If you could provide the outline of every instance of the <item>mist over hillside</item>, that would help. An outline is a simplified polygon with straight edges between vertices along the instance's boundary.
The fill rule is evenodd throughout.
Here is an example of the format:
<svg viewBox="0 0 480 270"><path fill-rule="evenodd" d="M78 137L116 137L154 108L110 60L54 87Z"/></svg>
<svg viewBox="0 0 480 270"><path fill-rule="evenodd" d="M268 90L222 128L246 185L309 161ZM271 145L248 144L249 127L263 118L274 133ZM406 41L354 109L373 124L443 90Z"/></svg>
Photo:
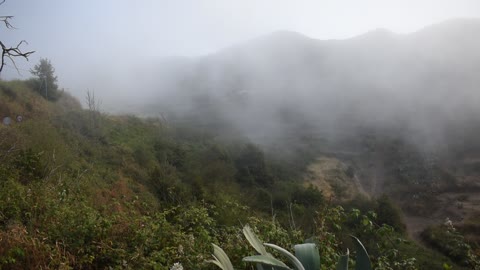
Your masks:
<svg viewBox="0 0 480 270"><path fill-rule="evenodd" d="M464 140L479 128L480 95L477 88L480 82L480 20L476 19L457 19L430 26L411 34L396 34L382 28L346 40L316 40L294 32L275 32L197 59L170 59L161 63L161 68L143 74L146 92L139 91L137 99L131 98L129 112L151 115L162 114L170 120L194 119L197 125L224 125L239 131L258 143L267 143L286 134L307 132L334 138L347 134L356 134L359 130L370 129L404 136L423 147L445 148L450 140Z"/></svg>
<svg viewBox="0 0 480 270"><path fill-rule="evenodd" d="M0 269L144 269L175 270L192 269L286 269L378 269L401 270L434 269L480 270L480 47L480 1L380 1L194 1L54 1L0 0L2 26L0 79Z"/></svg>

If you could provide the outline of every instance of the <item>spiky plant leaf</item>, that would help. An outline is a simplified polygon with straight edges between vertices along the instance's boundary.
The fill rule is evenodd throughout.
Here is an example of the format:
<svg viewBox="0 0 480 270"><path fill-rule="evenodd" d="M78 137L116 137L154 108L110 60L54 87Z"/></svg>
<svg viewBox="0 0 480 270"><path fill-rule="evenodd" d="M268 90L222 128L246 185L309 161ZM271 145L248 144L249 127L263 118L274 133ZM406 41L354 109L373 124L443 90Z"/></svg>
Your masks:
<svg viewBox="0 0 480 270"><path fill-rule="evenodd" d="M294 249L296 258L302 263L303 267L307 270L319 270L320 268L320 258L319 251L317 245L316 245L312 243L307 243L305 244L301 244L295 245Z"/></svg>
<svg viewBox="0 0 480 270"><path fill-rule="evenodd" d="M257 268L264 269L263 265L264 266L270 266L274 268L272 269L286 270L290 269L287 265L280 261L270 256L264 255L254 255L256 256L251 256L243 258L242 260L246 262L258 263Z"/></svg>
<svg viewBox="0 0 480 270"><path fill-rule="evenodd" d="M340 257L337 264L336 269L337 270L348 270L348 263L349 255L349 251L347 248L347 251L345 255L340 255Z"/></svg>
<svg viewBox="0 0 480 270"><path fill-rule="evenodd" d="M225 252L224 253L223 249L218 246L214 244L212 244L214 248L214 254L212 255L214 259L215 260L210 260L208 261L217 265L217 266L223 270L234 270L233 266L229 258Z"/></svg>
<svg viewBox="0 0 480 270"><path fill-rule="evenodd" d="M212 263L218 266L219 268L224 269L224 267L216 258L213 260L207 260L207 262Z"/></svg>
<svg viewBox="0 0 480 270"><path fill-rule="evenodd" d="M368 253L367 252L365 248L359 239L353 236L351 236L354 240L355 245L356 249L356 261L355 270L371 270L372 268Z"/></svg>
<svg viewBox="0 0 480 270"><path fill-rule="evenodd" d="M272 248L276 250L288 258L293 264L295 269L298 270L305 270L305 269L302 264L293 254L279 246L273 244L265 243L264 245Z"/></svg>
<svg viewBox="0 0 480 270"><path fill-rule="evenodd" d="M262 243L254 233L250 227L249 225L245 225L243 229L243 233L250 244L259 254L263 255L267 255L269 254L266 250Z"/></svg>

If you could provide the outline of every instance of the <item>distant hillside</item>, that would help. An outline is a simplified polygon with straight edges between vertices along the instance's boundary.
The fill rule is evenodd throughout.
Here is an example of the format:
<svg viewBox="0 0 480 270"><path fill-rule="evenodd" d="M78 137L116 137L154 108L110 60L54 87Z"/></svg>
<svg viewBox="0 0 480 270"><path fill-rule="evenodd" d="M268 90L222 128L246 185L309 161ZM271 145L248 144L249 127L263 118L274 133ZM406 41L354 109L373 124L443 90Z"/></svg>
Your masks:
<svg viewBox="0 0 480 270"><path fill-rule="evenodd" d="M196 59L166 62L154 80L150 82L149 88L158 90L159 95L151 94L141 99L149 103L130 111L155 115L161 112L173 119L187 115L195 118L196 123L208 125L225 123L260 143L290 132L300 124L303 130L307 125L311 132L320 132L336 137L342 134L355 134L359 128L370 128L404 134L420 146L441 145L450 139L461 140L452 130L464 129L467 133L476 131L479 124L478 114L480 98L478 70L480 66L480 19L458 19L427 27L411 34L397 34L380 29L347 40L317 40L292 32L278 32L237 45L207 56Z"/></svg>

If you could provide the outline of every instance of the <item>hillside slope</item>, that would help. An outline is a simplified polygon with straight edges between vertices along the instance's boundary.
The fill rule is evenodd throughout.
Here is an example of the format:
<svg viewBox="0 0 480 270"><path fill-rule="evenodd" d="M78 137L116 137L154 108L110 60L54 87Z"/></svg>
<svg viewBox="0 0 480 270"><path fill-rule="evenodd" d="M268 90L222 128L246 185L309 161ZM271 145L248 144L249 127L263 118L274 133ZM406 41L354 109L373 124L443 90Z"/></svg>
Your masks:
<svg viewBox="0 0 480 270"><path fill-rule="evenodd" d="M281 236L271 236L276 241L299 242L302 234L290 234L270 218L272 201L278 212L278 219L281 223L287 215L283 199L291 200L293 196L301 197L307 191L313 200L295 203L296 209L309 212L308 218L314 219L313 209L323 201L320 192L308 190L289 180L293 172L280 173L259 148L247 141L220 141L207 131L197 130L184 126L173 127L157 119L142 119L132 116L114 116L82 109L79 103L65 92L57 102L47 101L30 87L28 81L0 82L0 116L15 119L8 125L0 124L0 269L98 269L107 267L169 269L176 261L188 268L209 268L205 261L211 252L211 243L219 242L232 243L242 228L241 224L249 223L264 232L276 227ZM236 263L245 253L247 244L244 240L240 246L225 247L235 254ZM24 116L21 122L15 121L17 115Z"/></svg>
<svg viewBox="0 0 480 270"><path fill-rule="evenodd" d="M154 115L161 113L171 120L184 116L195 117L198 123L207 125L225 123L258 143L267 144L297 129L308 127L307 134L320 132L329 139L358 133L360 128L369 128L396 133L424 148L445 149L445 143L462 141L478 130L480 124L477 117L480 96L477 90L480 80L477 74L480 67L480 54L476 48L480 43L480 21L473 19L458 19L427 27L411 34L396 34L379 29L351 39L339 40L316 40L293 32L278 32L243 43L204 57L164 63L156 81L149 84L149 91L157 90L157 95L150 93L139 108L129 110L135 113L146 113ZM456 130L466 130L460 134Z"/></svg>
<svg viewBox="0 0 480 270"><path fill-rule="evenodd" d="M81 109L78 102L64 93L57 102L46 101L24 81L2 82L0 86L1 117L23 115L23 121L0 126L0 268L5 269L97 269L107 268L170 269L177 262L190 269L213 269L206 261L212 252L211 243L221 244L236 265L248 270L248 265L240 261L242 257L252 254L247 241L239 237L243 224L250 224L263 241L279 244L288 248L309 238L319 242L323 264L331 267L346 247L353 247L348 234L353 234L363 239L374 265L409 265L410 269L440 268L443 263L454 264L450 259L406 241L394 246L388 239L404 237L401 220L398 211L387 198L354 202L344 208L325 199L319 190L311 186L304 187L301 176L310 159L283 158L265 153L258 147L243 139L227 139L211 130L187 125L173 125L157 119L143 119L132 116L114 116ZM335 169L342 175L343 165Z"/></svg>

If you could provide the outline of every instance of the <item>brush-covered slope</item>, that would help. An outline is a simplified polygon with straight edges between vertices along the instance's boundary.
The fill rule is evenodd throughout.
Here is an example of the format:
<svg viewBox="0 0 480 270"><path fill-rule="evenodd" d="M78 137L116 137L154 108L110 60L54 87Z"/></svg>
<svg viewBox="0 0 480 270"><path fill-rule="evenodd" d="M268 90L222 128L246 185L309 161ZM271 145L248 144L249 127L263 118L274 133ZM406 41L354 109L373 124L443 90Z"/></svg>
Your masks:
<svg viewBox="0 0 480 270"><path fill-rule="evenodd" d="M32 89L27 81L0 81L0 116L14 119L10 125L0 124L0 269L96 269L105 268L168 269L176 262L180 262L187 268L209 268L205 262L211 252L211 243L233 243L243 224L248 223L270 231L280 224L271 222L271 200L278 209L278 221L287 216L284 199L303 198L295 206L314 218L314 209L323 202L320 191L307 189L291 181L294 171L274 169L277 165L270 161L258 147L245 141L219 141L206 130L199 131L188 127L174 127L156 119L142 119L132 116L112 116L81 108L79 102L64 92L57 102L48 101ZM294 236L278 226L278 240L298 243L300 234ZM248 244L242 241L240 246L227 246L227 250L244 249ZM236 250L236 262L247 252ZM15 120L18 114L24 117L19 123ZM308 202L303 194L310 195Z"/></svg>
<svg viewBox="0 0 480 270"><path fill-rule="evenodd" d="M353 234L361 238L367 247L374 265L409 265L410 269L440 268L443 263L454 264L449 259L407 241L395 246L390 245L389 239L403 237L403 227L398 211L386 197L374 201L357 196L351 204L363 210L356 210L347 204L345 209L325 201L320 191L312 186L303 187L301 168L307 164L308 159L286 161L264 153L261 149L247 141L236 139L227 140L213 131L203 127L199 129L186 124L174 125L155 119L142 119L132 116L113 116L82 109L77 101L64 92L56 102L47 101L24 81L0 81L0 117L22 115L23 121L0 126L0 269L100 269L107 268L168 269L178 262L188 269L212 269L213 265L206 263L212 251L211 243L220 244L230 256L235 265L248 269L240 260L252 252L247 242L240 236L243 224L249 223L263 241L279 244L288 248L309 238L320 243L323 265L334 267L337 257L351 244L349 234ZM343 166L337 166L338 174L348 175Z"/></svg>

